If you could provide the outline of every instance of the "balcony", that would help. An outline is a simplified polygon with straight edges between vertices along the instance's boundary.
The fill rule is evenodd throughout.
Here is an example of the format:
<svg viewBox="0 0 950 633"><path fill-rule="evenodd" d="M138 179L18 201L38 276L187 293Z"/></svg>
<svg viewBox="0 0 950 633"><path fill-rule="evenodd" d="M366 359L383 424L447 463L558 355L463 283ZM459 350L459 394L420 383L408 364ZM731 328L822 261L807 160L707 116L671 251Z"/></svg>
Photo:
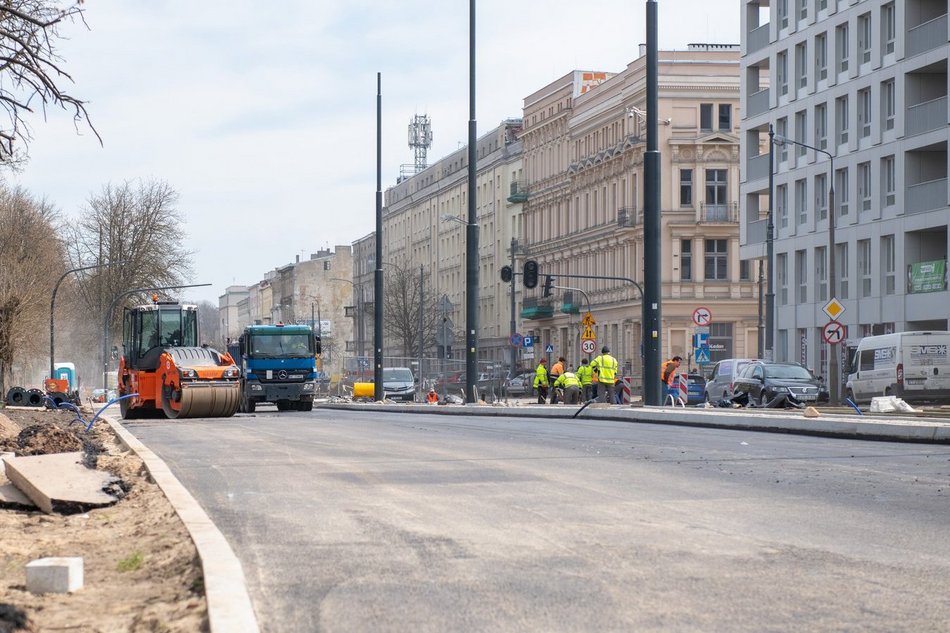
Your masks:
<svg viewBox="0 0 950 633"><path fill-rule="evenodd" d="M552 318L554 312L553 307L549 300L544 300L534 297L528 297L523 300L521 315L522 319L530 319L535 320Z"/></svg>
<svg viewBox="0 0 950 633"><path fill-rule="evenodd" d="M640 221L638 208L632 207L625 207L618 210L617 217L617 223L620 228L631 228L637 226Z"/></svg>
<svg viewBox="0 0 950 633"><path fill-rule="evenodd" d="M745 245L762 244L766 242L767 232L767 218L759 220L748 222L746 226L746 236Z"/></svg>
<svg viewBox="0 0 950 633"><path fill-rule="evenodd" d="M700 208L700 222L707 223L734 223L738 221L738 206L736 202L722 204L713 204L701 203Z"/></svg>
<svg viewBox="0 0 950 633"><path fill-rule="evenodd" d="M747 103L748 116L751 117L767 112L769 108L769 96L770 92L768 88L765 88L748 96Z"/></svg>
<svg viewBox="0 0 950 633"><path fill-rule="evenodd" d="M947 41L947 13L908 29L905 41L905 58L909 58L945 45Z"/></svg>
<svg viewBox="0 0 950 633"><path fill-rule="evenodd" d="M907 107L905 122L905 136L911 136L939 129L946 127L948 122L947 109L947 96L942 97Z"/></svg>
<svg viewBox="0 0 950 633"><path fill-rule="evenodd" d="M768 177L769 159L769 154L765 153L749 158L747 162L746 178L746 182L748 182Z"/></svg>
<svg viewBox="0 0 950 633"><path fill-rule="evenodd" d="M513 181L510 185L510 194L507 199L508 202L515 203L521 203L527 201L529 193L526 181Z"/></svg>
<svg viewBox="0 0 950 633"><path fill-rule="evenodd" d="M947 179L944 178L907 186L905 193L905 214L922 213L946 207L948 203L947 194Z"/></svg>
<svg viewBox="0 0 950 633"><path fill-rule="evenodd" d="M579 314L581 310L581 305L577 302L581 297L575 298L575 292L568 291L563 294L560 312L567 314Z"/></svg>
<svg viewBox="0 0 950 633"><path fill-rule="evenodd" d="M770 34L770 24L766 23L753 29L748 33L746 54L751 54L765 47L769 44Z"/></svg>

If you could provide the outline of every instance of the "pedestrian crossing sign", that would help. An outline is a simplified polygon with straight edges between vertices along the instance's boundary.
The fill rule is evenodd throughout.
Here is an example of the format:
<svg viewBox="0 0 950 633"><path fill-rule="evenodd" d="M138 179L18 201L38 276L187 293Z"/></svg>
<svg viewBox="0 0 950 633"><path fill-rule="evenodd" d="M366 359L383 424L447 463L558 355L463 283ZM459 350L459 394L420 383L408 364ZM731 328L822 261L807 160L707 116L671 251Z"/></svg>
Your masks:
<svg viewBox="0 0 950 633"><path fill-rule="evenodd" d="M698 364L708 364L710 361L710 355L708 346L704 346L695 349L695 362Z"/></svg>

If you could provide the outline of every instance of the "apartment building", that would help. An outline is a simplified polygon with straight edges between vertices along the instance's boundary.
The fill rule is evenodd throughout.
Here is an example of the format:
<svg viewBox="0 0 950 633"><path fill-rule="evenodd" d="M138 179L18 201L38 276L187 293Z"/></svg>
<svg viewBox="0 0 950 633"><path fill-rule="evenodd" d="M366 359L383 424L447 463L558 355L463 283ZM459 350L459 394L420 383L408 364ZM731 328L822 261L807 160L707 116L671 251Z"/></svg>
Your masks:
<svg viewBox="0 0 950 633"><path fill-rule="evenodd" d="M446 298L451 306L448 316L452 323L452 358L465 359L466 232L468 217L468 148L464 147L439 160L424 170L385 190L382 245L384 269L395 267L415 271L421 268L431 294ZM519 184L523 178L521 160L521 119L511 119L504 122L476 141L476 206L479 241L478 357L480 361L507 363L510 357L510 290L519 291L519 285L501 282L500 268L511 260L512 239L519 239L522 198ZM367 260L356 265L361 278L353 280L363 288L365 303L373 302L372 272L375 268L375 251L369 253L367 247L374 239L364 238L356 248ZM397 342L386 340L384 351L387 355L400 353Z"/></svg>
<svg viewBox="0 0 950 633"><path fill-rule="evenodd" d="M829 319L821 309L833 296L846 307L838 319L847 326L849 337L918 329L947 329L950 298L947 285L948 213L948 44L947 0L742 0L741 113L741 254L745 259L766 257L769 186L769 125L785 142L774 146L773 218L774 222L775 358L801 362L827 376L828 347L821 338L822 327ZM829 217L835 225L833 245L829 238ZM829 283L829 262L834 261L834 284ZM829 193L834 190L834 209L829 209Z"/></svg>
<svg viewBox="0 0 950 633"><path fill-rule="evenodd" d="M597 352L605 343L625 367L624 373L639 378L641 363L641 295L635 284L617 280L568 278L559 275L622 277L643 285L643 225L646 76L645 50L620 73L573 71L528 96L524 102L524 167L528 196L523 208L526 256L539 261L541 276L553 275L559 290L546 299L540 288L526 292L522 312L525 333L534 335L539 351L551 344L554 357L564 355L574 365L582 357L580 316L589 309L594 314ZM692 357L693 311L708 308L713 318L708 330L711 359L757 354L758 294L748 263L739 258L738 196L739 192L739 46L696 44L683 51L658 52L659 147L661 155L662 355Z"/></svg>

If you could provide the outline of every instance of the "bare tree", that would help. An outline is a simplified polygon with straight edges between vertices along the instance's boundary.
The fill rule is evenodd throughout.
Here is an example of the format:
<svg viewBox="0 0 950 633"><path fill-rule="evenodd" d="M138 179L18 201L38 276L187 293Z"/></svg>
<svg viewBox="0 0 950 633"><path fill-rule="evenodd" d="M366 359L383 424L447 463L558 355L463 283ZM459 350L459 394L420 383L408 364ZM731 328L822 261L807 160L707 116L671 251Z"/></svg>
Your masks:
<svg viewBox="0 0 950 633"><path fill-rule="evenodd" d="M221 330L218 306L210 301L205 300L197 302L198 312L199 330L201 338L201 343L207 343L217 349L221 349L224 344L220 334Z"/></svg>
<svg viewBox="0 0 950 633"><path fill-rule="evenodd" d="M100 193L91 197L78 220L65 229L67 256L71 267L110 262L114 265L97 269L76 279L81 312L98 316L94 323L101 324L109 307L123 293L133 289L185 285L192 272L192 253L182 246L184 217L177 207L178 193L163 181L150 180L103 186ZM120 333L121 306L148 301L150 291L124 297L110 316L110 332ZM86 335L95 338L100 330L95 329Z"/></svg>
<svg viewBox="0 0 950 633"><path fill-rule="evenodd" d="M55 105L71 112L76 126L85 123L101 142L101 138L89 119L85 103L62 89L62 83L72 83L72 77L62 68L63 60L57 52L57 44L62 38L59 28L67 21L83 21L82 0L5 0L0 6L0 110L6 117L0 124L0 163L14 166L25 159L26 148L33 137L25 115L34 113L38 108L45 115L48 106Z"/></svg>
<svg viewBox="0 0 950 633"><path fill-rule="evenodd" d="M441 323L441 316L438 311L438 300L424 276L421 290L419 273L408 269L394 268L386 278L383 309L385 334L395 338L406 356L413 356L418 352L420 325L420 300L422 304L422 318L423 350L431 349L435 344L437 325Z"/></svg>
<svg viewBox="0 0 950 633"><path fill-rule="evenodd" d="M14 361L21 367L38 369L46 365L48 339L41 334L47 327L52 287L65 268L62 244L54 229L58 219L56 210L45 201L38 201L21 189L9 189L0 185L0 397L5 397L7 381L15 379L25 384L30 377L26 375L13 376Z"/></svg>

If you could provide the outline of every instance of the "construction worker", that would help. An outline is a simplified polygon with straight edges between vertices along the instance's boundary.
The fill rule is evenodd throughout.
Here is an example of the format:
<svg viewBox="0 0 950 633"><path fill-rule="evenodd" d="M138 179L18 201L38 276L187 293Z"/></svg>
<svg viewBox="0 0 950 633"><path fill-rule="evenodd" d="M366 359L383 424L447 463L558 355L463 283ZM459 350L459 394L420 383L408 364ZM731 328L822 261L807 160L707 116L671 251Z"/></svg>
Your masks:
<svg viewBox="0 0 950 633"><path fill-rule="evenodd" d="M541 358L537 368L533 385L538 394L538 404L545 404L549 386L547 367L545 358Z"/></svg>
<svg viewBox="0 0 950 633"><path fill-rule="evenodd" d="M553 385L555 389L560 388L564 390L564 394L563 399L565 404L578 404L581 384L576 374L573 372L572 367L558 376Z"/></svg>
<svg viewBox="0 0 950 633"><path fill-rule="evenodd" d="M559 357L558 361L551 367L549 379L552 384L556 381L558 377L564 373L565 369L565 357ZM557 404L557 389L551 389L551 395L550 404Z"/></svg>
<svg viewBox="0 0 950 633"><path fill-rule="evenodd" d="M617 359L610 355L608 346L604 346L600 355L595 358L591 363L592 371L597 374L597 379L603 391L601 402L614 403L615 399L616 381L616 373L619 366Z"/></svg>
<svg viewBox="0 0 950 633"><path fill-rule="evenodd" d="M680 366L682 358L679 356L673 356L673 357L661 365L661 381L664 397L665 398L672 393L672 389L676 372L676 371Z"/></svg>
<svg viewBox="0 0 950 633"><path fill-rule="evenodd" d="M588 363L588 359L584 358L575 372L581 384L582 399L586 402L592 398L592 380L593 374L592 369Z"/></svg>
<svg viewBox="0 0 950 633"><path fill-rule="evenodd" d="M438 396L434 388L430 388L430 389L427 395L427 403L432 404L437 404L439 400Z"/></svg>

